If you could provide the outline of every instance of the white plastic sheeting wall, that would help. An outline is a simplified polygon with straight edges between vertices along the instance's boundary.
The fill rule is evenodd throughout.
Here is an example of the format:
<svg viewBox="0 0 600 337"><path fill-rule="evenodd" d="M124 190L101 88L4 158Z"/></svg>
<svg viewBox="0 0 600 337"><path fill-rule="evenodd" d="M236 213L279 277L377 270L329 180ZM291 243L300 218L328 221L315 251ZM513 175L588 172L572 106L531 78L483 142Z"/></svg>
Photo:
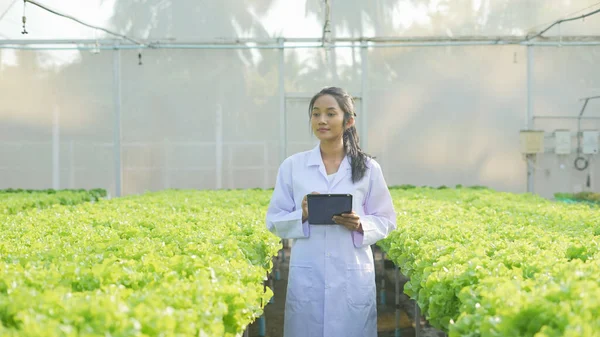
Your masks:
<svg viewBox="0 0 600 337"><path fill-rule="evenodd" d="M190 50L144 49L142 65L138 65L138 50L104 51L96 54L77 50L0 50L0 188L106 188L115 196L120 175L123 195L167 188L272 188L279 163L285 156L313 147L317 139L310 134L307 109L310 96L326 85L342 86L357 97L358 127L365 149L381 161L389 185L486 185L503 191L523 192L527 190L527 166L519 150L519 130L528 127L528 106L534 115L577 116L581 107L580 97L600 94L600 46L532 47L528 102L528 47L518 45L360 48L358 41L354 48L312 49ZM557 8L538 1L446 1L332 2L333 33L339 37L417 35L501 35L518 34L594 3L557 1ZM291 37L320 37L322 9L321 1L295 2L298 8L278 22L277 15L287 11L279 1L233 2L196 2L150 1L146 4L124 1L116 3L117 15L107 15L108 24L144 38L161 39L176 36L178 41L224 37L271 38L281 33ZM588 173L600 180L599 166L593 162L587 172L573 169L574 156L557 156L550 153L538 156L535 166L534 192L550 198L554 192L600 189L600 184L585 185ZM598 30L600 15L579 22L561 25L561 34L588 35ZM29 5L30 39L42 21L48 24L61 20ZM533 127L551 132L556 129L577 127L571 119L536 119ZM42 38L91 37L88 31L70 26L70 32L55 32ZM0 32L5 36L14 33L16 24L0 20ZM115 132L120 129L120 171L116 167ZM590 102L585 116L599 116L600 102ZM595 119L583 122L583 129L600 129ZM305 30L293 31L289 22L304 23ZM7 18L21 13L16 7L7 12ZM410 19L401 14L408 11L415 13Z"/></svg>
<svg viewBox="0 0 600 337"><path fill-rule="evenodd" d="M79 0L43 1L39 2L91 24L103 26L139 39L178 41L188 41L221 38L255 38L264 39L276 37L296 38L321 37L325 11L324 0L150 0L143 1L125 0ZM521 35L539 31L558 19L584 14L598 8L596 0L390 0L382 1L360 0L329 0L333 35L338 38L349 37L447 36L496 36ZM23 0L0 0L0 15L4 15L0 21L0 38L15 39L82 39L102 37L103 33L51 14L31 4L24 7L27 18L28 35L21 35L22 28ZM545 36L568 35L597 35L600 24L596 16L584 20L566 23L547 32Z"/></svg>

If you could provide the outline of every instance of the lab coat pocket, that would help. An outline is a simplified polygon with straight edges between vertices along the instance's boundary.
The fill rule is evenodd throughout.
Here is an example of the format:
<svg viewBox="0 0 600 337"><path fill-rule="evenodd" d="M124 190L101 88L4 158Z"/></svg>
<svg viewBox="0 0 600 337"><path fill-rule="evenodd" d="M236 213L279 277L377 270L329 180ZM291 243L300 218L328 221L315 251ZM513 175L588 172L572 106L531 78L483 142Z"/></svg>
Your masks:
<svg viewBox="0 0 600 337"><path fill-rule="evenodd" d="M375 297L375 289L374 270L371 264L366 263L364 264L347 264L347 275L346 280L347 292L346 290L348 304L354 306L368 306L374 303Z"/></svg>
<svg viewBox="0 0 600 337"><path fill-rule="evenodd" d="M314 283L313 267L306 265L294 264L289 266L289 270L287 296L286 301L290 303L303 304L309 302L314 295L314 290L313 281Z"/></svg>

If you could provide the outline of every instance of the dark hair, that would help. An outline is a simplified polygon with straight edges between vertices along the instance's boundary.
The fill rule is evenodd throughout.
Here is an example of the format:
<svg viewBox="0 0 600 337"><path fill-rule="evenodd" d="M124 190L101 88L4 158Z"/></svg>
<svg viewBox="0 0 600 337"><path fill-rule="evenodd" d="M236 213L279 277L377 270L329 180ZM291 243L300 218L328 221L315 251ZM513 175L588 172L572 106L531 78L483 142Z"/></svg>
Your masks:
<svg viewBox="0 0 600 337"><path fill-rule="evenodd" d="M349 157L352 171L352 180L354 183L362 179L366 173L367 165L367 158L373 158L362 150L359 145L359 137L355 126L354 125L344 131L343 137L344 149L346 153ZM353 97L341 88L335 87L325 87L311 99L309 106L309 117L312 113L315 101L320 97L326 95L330 95L335 98L338 104L344 113L344 117L343 121L344 127L349 119L356 116Z"/></svg>

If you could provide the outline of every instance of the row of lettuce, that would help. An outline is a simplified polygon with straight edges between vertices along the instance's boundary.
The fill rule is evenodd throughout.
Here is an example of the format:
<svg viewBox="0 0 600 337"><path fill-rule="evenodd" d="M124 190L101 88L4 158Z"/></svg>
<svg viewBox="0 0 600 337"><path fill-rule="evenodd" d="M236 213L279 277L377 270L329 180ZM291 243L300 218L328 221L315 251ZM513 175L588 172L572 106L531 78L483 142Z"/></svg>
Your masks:
<svg viewBox="0 0 600 337"><path fill-rule="evenodd" d="M265 192L254 191L218 192L170 191L107 200L95 191L61 191L54 193L1 192L3 210L0 214L0 337L49 336L237 336L260 315L273 293L262 284L272 265L272 259L281 247L279 240L265 229L264 220L268 196Z"/></svg>
<svg viewBox="0 0 600 337"><path fill-rule="evenodd" d="M392 190L398 214L398 229L379 244L410 281L405 284L404 292L416 300L431 324L447 332L451 336L571 336L575 337L600 336L600 253L600 208L594 205L553 202L533 195L500 193L485 189L459 188L455 189L405 188Z"/></svg>
<svg viewBox="0 0 600 337"><path fill-rule="evenodd" d="M55 205L75 205L87 202L95 202L107 196L106 191L102 189L82 190L84 189L72 190L55 190L51 189L45 190L4 189L6 190L0 190L0 215L4 214L12 215L23 211L35 209L43 209L52 207Z"/></svg>
<svg viewBox="0 0 600 337"><path fill-rule="evenodd" d="M225 191L168 191L107 200L105 191L14 191L0 191L0 336L170 336L236 336L261 314L272 293L262 283L272 267L272 259L281 247L279 240L265 229L264 218L271 191L251 190ZM482 188L423 188L403 186L391 189L398 215L398 229L379 244L410 279L403 291L416 299L429 322L453 336L597 336L600 331L599 241L600 235L600 208L589 204L569 204L552 202L535 196L501 193Z"/></svg>

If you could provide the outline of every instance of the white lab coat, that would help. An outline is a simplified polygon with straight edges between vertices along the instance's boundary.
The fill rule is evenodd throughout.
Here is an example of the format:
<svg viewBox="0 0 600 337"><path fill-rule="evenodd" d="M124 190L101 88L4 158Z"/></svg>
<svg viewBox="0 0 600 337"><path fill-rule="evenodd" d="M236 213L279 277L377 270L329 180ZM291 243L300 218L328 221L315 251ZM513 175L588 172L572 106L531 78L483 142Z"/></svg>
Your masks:
<svg viewBox="0 0 600 337"><path fill-rule="evenodd" d="M369 159L365 177L356 183L351 181L351 169L348 156L343 160L334 178L329 180L322 160L319 144L313 150L295 154L287 158L280 166L272 198L267 212L266 223L268 229L283 239L295 239L291 252L285 310L284 337L377 337L376 291L373 255L370 246L386 236L396 228L396 216L390 195L379 164L373 159ZM312 225L302 222L302 198L313 191L324 193L349 193L353 195L353 210L360 216L364 233L352 232L340 225Z"/></svg>

